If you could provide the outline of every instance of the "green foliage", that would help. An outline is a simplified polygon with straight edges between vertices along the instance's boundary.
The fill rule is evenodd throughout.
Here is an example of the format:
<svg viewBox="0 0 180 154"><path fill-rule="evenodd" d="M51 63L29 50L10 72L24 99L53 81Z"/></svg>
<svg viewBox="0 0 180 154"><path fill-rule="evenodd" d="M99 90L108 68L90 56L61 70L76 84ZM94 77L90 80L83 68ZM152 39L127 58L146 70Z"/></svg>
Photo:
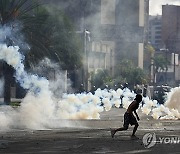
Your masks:
<svg viewBox="0 0 180 154"><path fill-rule="evenodd" d="M3 41L9 46L10 45L20 45L18 44L14 44L14 41L18 42L20 40L16 40L18 36L20 37L21 35L19 34L21 34L19 29L21 29L20 24L17 26L16 26L19 21L20 21L19 19L24 16L33 9L38 6L38 4L32 1L31 2L30 4L28 0L0 0L0 27L7 26L11 29L11 36L7 35ZM4 89L4 102L8 104L10 104L10 100L11 94L10 90L12 79L13 81L13 69L8 64L4 63L3 71L5 80ZM17 35L14 38L13 34ZM22 41L21 39L21 43L22 45Z"/></svg>
<svg viewBox="0 0 180 154"><path fill-rule="evenodd" d="M137 84L145 84L147 81L148 80L146 75L144 71L140 68L136 67L135 66L131 61L127 60L123 60L123 62L122 60L118 66L117 65L116 71L115 78L121 78L123 82L124 81L127 82L130 86L131 87L132 87Z"/></svg>
<svg viewBox="0 0 180 154"><path fill-rule="evenodd" d="M0 0L0 19L1 25L7 24L15 20L20 18L25 15L29 12L35 8L39 5L36 1L32 1L30 4L28 0Z"/></svg>
<svg viewBox="0 0 180 154"><path fill-rule="evenodd" d="M21 104L21 102L12 102L9 104L13 107L19 107Z"/></svg>
<svg viewBox="0 0 180 154"><path fill-rule="evenodd" d="M150 67L151 61L151 56L152 58L155 52L155 50L152 45L148 44L145 44L144 53L144 69L146 69L146 71L150 72L149 65Z"/></svg>
<svg viewBox="0 0 180 154"><path fill-rule="evenodd" d="M151 54L151 55L155 53L155 50L152 45L148 44L145 46L145 53L147 53Z"/></svg>
<svg viewBox="0 0 180 154"><path fill-rule="evenodd" d="M112 82L112 79L109 75L108 71L106 70L98 69L96 73L92 73L91 76L91 82L92 86L96 86L95 87L104 89L106 86L107 85L108 87L111 86Z"/></svg>
<svg viewBox="0 0 180 154"><path fill-rule="evenodd" d="M74 31L73 26L69 19L59 10L52 8L48 5L48 11L45 7L47 6L43 5L43 6L34 0L31 1L27 0L0 0L0 21L1 25L8 25L11 27L13 32L16 28L19 29L18 34L24 33L25 38L25 42L27 42L30 47L30 52L25 51L24 53L26 58L26 63L29 67L33 64L37 64L39 60L43 59L45 56L58 62L64 70L65 69L72 70L78 68L82 65L81 60L81 55L82 47L80 44L80 40ZM12 38L7 38L11 40L9 45L20 45L18 44L14 44L11 42L16 42L16 40L12 40Z"/></svg>
<svg viewBox="0 0 180 154"><path fill-rule="evenodd" d="M94 86L100 88L111 88L115 89L118 88L122 88L122 84L123 85L126 83L128 83L129 88L133 88L135 84L145 84L148 82L148 78L145 73L141 68L135 67L131 61L127 60L122 60L124 61L121 61L116 70L116 72L115 77L111 77L108 72L109 71L105 70L100 69L96 72L98 73L92 73L91 77L91 82L92 86ZM94 91L96 89L95 87Z"/></svg>
<svg viewBox="0 0 180 154"><path fill-rule="evenodd" d="M73 29L73 26L67 17L63 13L59 11L54 8L52 14L48 11L35 0L29 1L31 0L0 0L0 27L7 26L11 29L11 33L16 36L7 36L5 41L7 45L21 45L23 48L20 47L21 52L25 54L25 60L26 66L32 66L32 64L37 64L39 60L43 59L45 57L55 60L60 64L63 69L73 70L81 66L81 48L78 37L77 38ZM12 77L13 73L9 73L8 69L11 67L6 64L4 68L5 84L5 88L4 99L6 103L10 104L10 89ZM30 52L28 48L25 48L27 50L24 50L24 45L24 41L27 42L30 47ZM23 39L22 41L21 36Z"/></svg>
<svg viewBox="0 0 180 154"><path fill-rule="evenodd" d="M154 75L153 73L154 79L153 83L154 82L155 83L156 76L158 72L163 71L167 71L168 69L169 64L170 66L170 62L162 55L157 55L152 58L153 62L154 63L149 66L153 66L154 72L153 70Z"/></svg>
<svg viewBox="0 0 180 154"><path fill-rule="evenodd" d="M45 57L47 57L54 60L58 62L63 69L73 70L74 69L78 68L82 65L81 60L81 56L82 48L80 44L80 40L76 34L73 28L73 26L69 19L59 10L52 8L53 12L51 15L50 12L43 8L38 8L34 13L34 14L30 21L31 23L25 20L24 25L24 33L26 34L27 42L32 45L31 46L31 51L27 56L29 62L38 62L40 58L41 59ZM35 25L34 24L34 23L40 23Z"/></svg>
<svg viewBox="0 0 180 154"><path fill-rule="evenodd" d="M168 69L169 64L170 66L170 62L162 55L158 55L152 58L154 62L154 64L153 64L155 69L155 73L158 73L160 71L167 71Z"/></svg>
<svg viewBox="0 0 180 154"><path fill-rule="evenodd" d="M124 78L121 76L116 76L114 80L114 85L116 85L116 87L121 87L124 83L128 83L127 82L126 78Z"/></svg>
<svg viewBox="0 0 180 154"><path fill-rule="evenodd" d="M47 25L51 27L53 27L51 33L52 41L51 45L50 50L55 52L55 56L58 61L60 62L62 68L63 67L65 69L71 70L79 68L82 64L81 61L83 48L80 43L80 39L73 29L73 25L67 17L60 11L55 9L55 8L51 8L53 9L53 15L52 13L49 19L48 17ZM53 24L53 25L51 24L52 22Z"/></svg>

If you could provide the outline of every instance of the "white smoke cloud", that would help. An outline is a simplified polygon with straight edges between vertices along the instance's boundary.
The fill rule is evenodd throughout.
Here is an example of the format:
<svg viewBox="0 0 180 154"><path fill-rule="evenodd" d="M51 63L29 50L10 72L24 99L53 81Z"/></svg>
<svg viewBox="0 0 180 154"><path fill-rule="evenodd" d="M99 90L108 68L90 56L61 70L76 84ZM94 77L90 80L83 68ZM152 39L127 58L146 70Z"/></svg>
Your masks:
<svg viewBox="0 0 180 154"><path fill-rule="evenodd" d="M152 15L162 15L162 5L167 5L165 4L172 5L179 5L180 7L180 1L178 0L150 0L149 6L150 4L149 14Z"/></svg>
<svg viewBox="0 0 180 154"><path fill-rule="evenodd" d="M11 35L11 31L9 27L1 26L0 27L0 31L1 37L0 38L0 42L3 42L7 37Z"/></svg>
<svg viewBox="0 0 180 154"><path fill-rule="evenodd" d="M123 89L111 90L103 89L105 90L97 89L94 96L92 93L72 94L63 94L62 97L57 99L54 94L51 86L49 80L44 77L40 77L37 75L28 73L24 70L24 66L23 61L24 57L19 51L19 46L9 46L1 43L0 46L0 60L4 60L8 64L12 66L15 70L15 77L22 87L28 91L24 99L22 99L21 106L16 109L9 106L0 106L0 128L1 130L9 128L18 128L22 129L26 128L33 129L42 129L62 127L66 123L61 123L61 120L68 119L100 119L100 113L104 111L108 111L114 106L119 107L122 102L124 108L128 108L129 104L134 100L136 94L128 89ZM168 100L165 106L164 105L160 105L155 101L151 100L148 98L144 98L145 105L142 108L142 112L146 114L151 116L156 119L179 119L180 117L179 103L177 99L171 99L179 96L180 92L179 87L172 90L172 91L168 96ZM49 62L47 59L44 63Z"/></svg>
<svg viewBox="0 0 180 154"><path fill-rule="evenodd" d="M175 87L177 88L174 88L171 90L172 91L167 94L167 101L165 103L166 106L171 109L176 109L180 111L180 103L177 102L179 102L180 92L180 87Z"/></svg>
<svg viewBox="0 0 180 154"><path fill-rule="evenodd" d="M43 76L47 78L49 82L49 86L50 90L56 98L61 98L62 94L68 91L69 92L73 92L73 89L71 87L72 83L71 83L70 79L67 78L67 71L62 70L58 64L53 62L49 59L48 58L44 58L44 59L40 61L37 65L33 67L32 72L39 75L39 76Z"/></svg>

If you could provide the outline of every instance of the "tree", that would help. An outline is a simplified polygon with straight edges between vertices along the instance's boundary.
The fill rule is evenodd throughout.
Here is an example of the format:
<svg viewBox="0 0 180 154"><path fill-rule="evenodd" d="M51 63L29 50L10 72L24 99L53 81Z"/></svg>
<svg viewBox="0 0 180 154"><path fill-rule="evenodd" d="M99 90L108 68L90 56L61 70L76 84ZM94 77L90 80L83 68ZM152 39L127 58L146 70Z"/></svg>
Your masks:
<svg viewBox="0 0 180 154"><path fill-rule="evenodd" d="M28 65L36 64L39 59L44 59L42 58L47 57L54 60L60 64L61 68L69 70L77 69L78 68L82 65L81 60L82 46L81 46L79 37L78 37L73 28L73 25L65 14L59 10L53 7L48 6L50 10L53 10L53 14L44 8L39 8L34 11L34 14L30 21L23 20L24 25L23 30L25 34L27 42L31 45L31 50L26 56L30 64ZM32 26L35 21L36 23L43 20L44 21L37 25L38 26ZM38 41L41 40L41 42ZM33 27L35 28L30 28Z"/></svg>
<svg viewBox="0 0 180 154"><path fill-rule="evenodd" d="M153 62L154 63L150 65L153 65L154 69L154 82L155 84L155 80L158 72L163 71L167 71L168 69L169 64L170 66L170 62L162 55L158 55L152 58Z"/></svg>
<svg viewBox="0 0 180 154"><path fill-rule="evenodd" d="M141 68L135 67L135 66L132 61L125 59L124 61L123 59L117 67L116 70L115 78L119 78L120 77L126 81L130 87L131 88L132 88L137 84L144 84L148 82L148 79L145 73Z"/></svg>
<svg viewBox="0 0 180 154"><path fill-rule="evenodd" d="M81 36L75 32L74 27L74 26L68 17L60 10L56 8L55 8L49 4L48 9L40 7L34 11L33 20L33 22L30 22L25 20L23 31L24 31L26 40L31 47L30 51L26 55L26 61L28 66L33 66L37 64L37 62L45 57L47 57L60 65L60 68L68 71L68 78L70 78L72 82L72 86L75 86L77 69L81 67L82 65L82 60L83 44L81 38ZM38 22L42 23L40 24L33 26L33 24ZM40 22L42 19L45 22ZM34 27L34 29L30 28Z"/></svg>
<svg viewBox="0 0 180 154"><path fill-rule="evenodd" d="M45 57L56 60L60 64L62 68L70 70L75 69L81 66L81 48L79 44L72 25L66 16L58 11L54 11L53 16L45 9L39 6L41 5L34 0L32 1L26 0L0 0L0 26L9 26L14 36L10 35L4 42L9 45L20 45L20 52L24 52L22 53L25 54L25 58L26 66L30 67L35 64L40 60ZM13 69L8 65L4 62L4 76L5 80L4 95L4 100L8 105L10 102L11 82L13 79ZM24 40L28 43L26 44L23 42ZM28 47L28 46L30 46L30 52ZM21 38L25 39L23 40L22 42ZM23 33L23 35L19 34Z"/></svg>
<svg viewBox="0 0 180 154"><path fill-rule="evenodd" d="M144 68L149 71L150 74L149 66L151 65L152 59L150 58L154 57L155 50L152 45L148 43L149 44L145 44L144 53Z"/></svg>
<svg viewBox="0 0 180 154"><path fill-rule="evenodd" d="M98 88L115 88L115 89L119 88L123 88L122 86L126 83L128 83L128 87L132 89L133 89L136 84L147 84L148 80L148 78L144 71L141 68L135 67L133 63L129 60L122 60L116 69L116 73L114 77L110 76L108 71L106 70L99 69L96 73L92 73L92 75L91 84L93 88L92 89L94 90ZM95 89L94 87L95 85Z"/></svg>
<svg viewBox="0 0 180 154"><path fill-rule="evenodd" d="M107 88L107 86L109 87L112 81L112 79L109 75L108 71L107 70L99 69L98 69L96 73L92 73L91 78L91 84L94 88L92 89L94 90L98 88L105 89L103 88Z"/></svg>
<svg viewBox="0 0 180 154"><path fill-rule="evenodd" d="M38 4L36 3L28 3L28 0L0 0L0 25L1 27L5 26L9 26L12 30L14 27L15 21L20 17L24 16L25 14L34 8L38 6ZM4 102L8 104L10 103L11 93L11 85L13 78L13 71L12 67L5 63L3 63L3 71L5 83L4 86ZM7 36L5 40L4 41L8 46L13 45L14 42L13 42L12 38L11 38Z"/></svg>

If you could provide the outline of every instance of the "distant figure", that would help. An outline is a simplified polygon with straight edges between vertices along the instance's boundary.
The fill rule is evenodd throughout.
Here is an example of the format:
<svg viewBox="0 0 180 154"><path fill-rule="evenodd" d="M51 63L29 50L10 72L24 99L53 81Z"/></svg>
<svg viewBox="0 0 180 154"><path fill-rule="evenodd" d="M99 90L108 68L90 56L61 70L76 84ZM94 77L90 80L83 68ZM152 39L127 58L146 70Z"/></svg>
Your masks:
<svg viewBox="0 0 180 154"><path fill-rule="evenodd" d="M143 91L141 86L140 85L136 85L136 86L134 90L135 93L138 94L142 94Z"/></svg>
<svg viewBox="0 0 180 154"><path fill-rule="evenodd" d="M142 96L139 94L137 94L135 99L134 100L129 106L127 110L124 115L124 123L123 127L117 129L113 129L111 130L111 134L112 138L113 138L116 132L121 131L127 130L129 126L129 124L134 125L135 125L134 129L133 130L133 134L132 132L131 138L132 138L136 139L137 137L136 138L135 134L139 125L137 121L138 119L138 121L140 120L138 115L136 111L138 109L139 105L142 100ZM133 116L133 111L136 116L137 118L137 120L136 119L134 115Z"/></svg>
<svg viewBox="0 0 180 154"><path fill-rule="evenodd" d="M128 83L127 82L125 83L124 84L122 89L124 89L128 88Z"/></svg>

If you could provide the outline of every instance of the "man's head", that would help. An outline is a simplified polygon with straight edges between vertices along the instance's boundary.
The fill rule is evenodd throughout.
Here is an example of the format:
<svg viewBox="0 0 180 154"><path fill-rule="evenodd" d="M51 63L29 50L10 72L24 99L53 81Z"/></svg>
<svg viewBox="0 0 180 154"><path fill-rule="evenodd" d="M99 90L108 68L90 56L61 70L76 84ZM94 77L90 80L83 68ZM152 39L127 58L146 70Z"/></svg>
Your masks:
<svg viewBox="0 0 180 154"><path fill-rule="evenodd" d="M139 104L142 100L142 95L138 94L137 94L135 99L133 100L136 100Z"/></svg>

